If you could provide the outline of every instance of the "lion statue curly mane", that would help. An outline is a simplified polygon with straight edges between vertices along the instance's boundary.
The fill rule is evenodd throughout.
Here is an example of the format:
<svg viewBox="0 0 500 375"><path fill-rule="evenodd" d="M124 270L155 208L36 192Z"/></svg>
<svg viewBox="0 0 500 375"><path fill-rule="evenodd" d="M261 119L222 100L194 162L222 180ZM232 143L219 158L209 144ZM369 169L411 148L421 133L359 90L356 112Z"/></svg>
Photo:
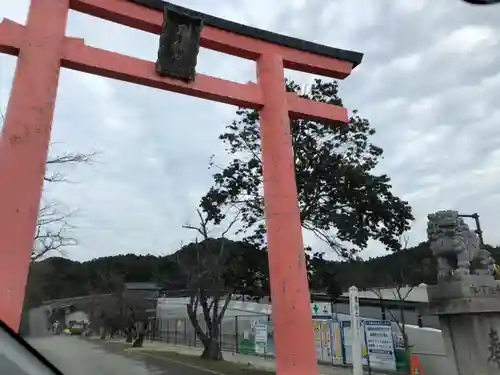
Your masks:
<svg viewBox="0 0 500 375"><path fill-rule="evenodd" d="M471 274L471 264L475 259L479 266L474 270L474 274L483 275L494 275L494 262L487 250L482 248L477 234L469 228L457 211L448 210L446 211L440 211L428 215L427 233L431 250L437 261L437 281L446 279L453 276L459 278ZM456 268L453 267L456 261Z"/></svg>

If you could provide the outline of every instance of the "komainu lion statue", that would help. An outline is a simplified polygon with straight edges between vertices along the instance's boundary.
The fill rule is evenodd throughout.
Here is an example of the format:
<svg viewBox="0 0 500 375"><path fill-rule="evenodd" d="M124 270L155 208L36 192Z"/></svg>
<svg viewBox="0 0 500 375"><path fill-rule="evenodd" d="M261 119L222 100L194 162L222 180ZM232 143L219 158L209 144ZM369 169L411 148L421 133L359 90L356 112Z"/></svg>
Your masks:
<svg viewBox="0 0 500 375"><path fill-rule="evenodd" d="M471 274L471 264L474 260L477 265L474 273L480 275L494 275L494 261L489 252L485 249L481 248L479 239L476 233L469 228L457 211L439 211L433 214L428 214L428 220L427 233L431 250L437 261L437 281L444 280L452 276L459 278ZM454 264L456 260L456 269L454 269Z"/></svg>

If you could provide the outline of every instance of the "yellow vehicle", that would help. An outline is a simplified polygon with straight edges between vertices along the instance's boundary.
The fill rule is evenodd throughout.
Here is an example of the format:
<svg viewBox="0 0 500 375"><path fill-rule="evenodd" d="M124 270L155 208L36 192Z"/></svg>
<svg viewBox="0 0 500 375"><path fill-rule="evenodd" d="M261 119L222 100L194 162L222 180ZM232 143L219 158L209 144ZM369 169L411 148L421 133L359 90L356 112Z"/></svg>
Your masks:
<svg viewBox="0 0 500 375"><path fill-rule="evenodd" d="M72 334L70 335L82 335L86 328L86 323L82 321L78 322L73 321L69 323L69 327L68 331Z"/></svg>
<svg viewBox="0 0 500 375"><path fill-rule="evenodd" d="M500 265L499 265L495 263L493 267L494 267L494 276L496 279L500 279Z"/></svg>

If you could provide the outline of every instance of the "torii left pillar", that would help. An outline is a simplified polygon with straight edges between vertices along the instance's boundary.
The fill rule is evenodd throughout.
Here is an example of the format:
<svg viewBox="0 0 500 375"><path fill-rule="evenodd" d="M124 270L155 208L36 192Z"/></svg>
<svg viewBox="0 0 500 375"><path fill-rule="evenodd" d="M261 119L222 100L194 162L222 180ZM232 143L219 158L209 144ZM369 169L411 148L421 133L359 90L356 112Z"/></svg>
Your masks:
<svg viewBox="0 0 500 375"><path fill-rule="evenodd" d="M32 0L25 29L26 37L22 40L7 110L4 121L2 135L0 139L0 177L5 183L0 182L1 211L0 224L3 233L8 233L8 236L0 236L0 249L3 257L9 253L9 269L0 271L0 300L2 317L14 330L19 328L27 278L27 265L30 264L31 252L27 250L32 248L42 189L59 77L63 42L69 10L69 0L48 1L44 0ZM2 264L8 259L1 259ZM14 249L11 244L17 244Z"/></svg>

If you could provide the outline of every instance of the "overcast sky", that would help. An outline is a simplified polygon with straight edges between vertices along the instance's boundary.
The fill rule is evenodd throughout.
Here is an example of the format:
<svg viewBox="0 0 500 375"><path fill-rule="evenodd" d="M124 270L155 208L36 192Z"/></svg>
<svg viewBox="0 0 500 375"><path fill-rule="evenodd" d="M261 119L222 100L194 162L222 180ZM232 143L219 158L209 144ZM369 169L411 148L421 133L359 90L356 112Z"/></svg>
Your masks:
<svg viewBox="0 0 500 375"><path fill-rule="evenodd" d="M425 240L426 214L441 209L456 209L464 213L479 212L486 242L499 245L498 217L500 210L500 108L496 99L500 97L500 6L472 7L455 0L276 0L272 2L261 0L219 1L185 0L177 4L246 24L340 48L356 50L365 54L363 62L340 86L343 99L349 109L358 109L378 131L374 142L385 149L385 157L378 170L392 176L394 192L411 203L416 219L409 234L412 244ZM97 151L99 155L94 165L77 167L68 172L73 184L56 184L45 189L45 198L58 200L79 213L72 220L80 244L68 252L69 257L80 260L121 253L170 253L194 237L180 226L194 219L199 199L211 184L211 173L207 167L209 155L216 154L220 163L228 161L217 137L234 116L233 107L69 71L62 71L52 138L51 153ZM82 37L91 45L155 61L159 37L72 12L69 19L68 35ZM255 78L254 63L202 49L197 71L244 83ZM15 58L0 54L0 104L5 108L14 70ZM24 23L29 0L0 1L0 16ZM384 250L374 242L364 255L380 255ZM306 84L313 77L289 72L291 76ZM319 246L309 235L305 242Z"/></svg>

